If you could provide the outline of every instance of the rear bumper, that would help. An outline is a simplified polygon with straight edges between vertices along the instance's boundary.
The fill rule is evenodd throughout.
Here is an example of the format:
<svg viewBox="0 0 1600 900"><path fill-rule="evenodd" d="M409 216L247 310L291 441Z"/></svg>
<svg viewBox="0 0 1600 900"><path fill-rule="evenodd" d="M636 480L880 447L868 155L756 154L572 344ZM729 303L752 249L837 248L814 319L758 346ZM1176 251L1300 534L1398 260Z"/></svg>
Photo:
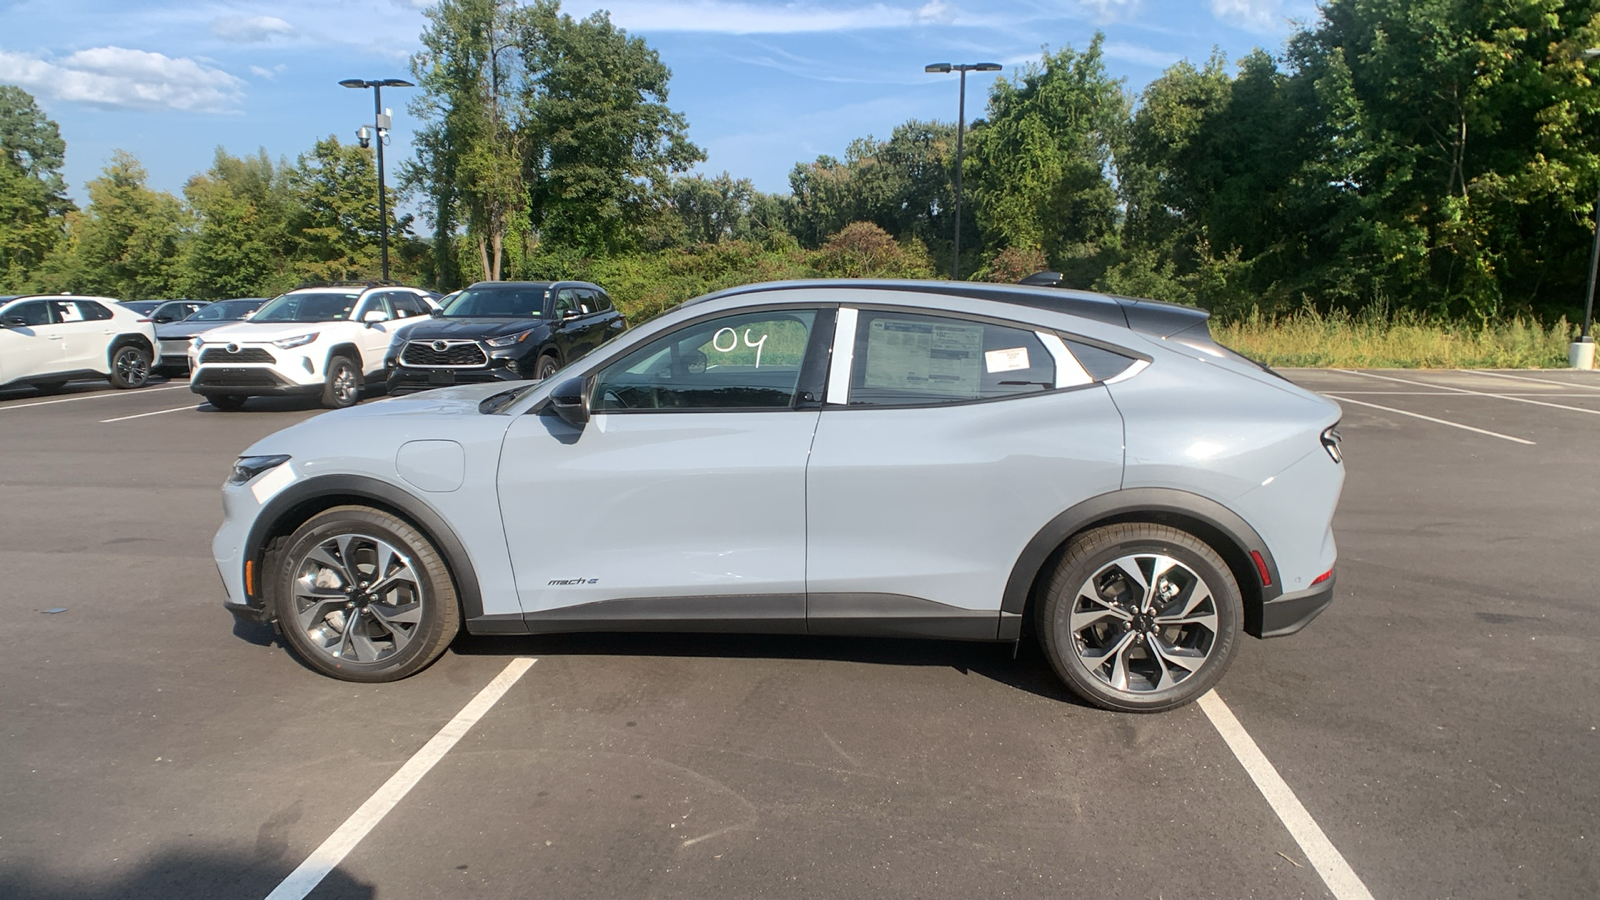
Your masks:
<svg viewBox="0 0 1600 900"><path fill-rule="evenodd" d="M1326 581L1308 590L1285 594L1262 605L1260 638L1290 636L1302 629L1328 607L1332 600L1336 575L1331 575Z"/></svg>

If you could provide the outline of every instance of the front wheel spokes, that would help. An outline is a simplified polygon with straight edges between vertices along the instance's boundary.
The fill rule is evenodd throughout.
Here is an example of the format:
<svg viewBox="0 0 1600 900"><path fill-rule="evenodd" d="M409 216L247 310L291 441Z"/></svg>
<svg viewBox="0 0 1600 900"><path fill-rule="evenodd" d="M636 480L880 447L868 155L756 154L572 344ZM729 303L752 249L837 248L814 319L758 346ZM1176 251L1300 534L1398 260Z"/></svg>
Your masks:
<svg viewBox="0 0 1600 900"><path fill-rule="evenodd" d="M393 652L399 652L408 644L420 624L422 613L421 604L414 602L404 607L390 608L385 604L374 604L367 607L367 611L373 620L391 636L393 644Z"/></svg>
<svg viewBox="0 0 1600 900"><path fill-rule="evenodd" d="M1128 631L1123 633L1117 641L1108 648L1080 648L1079 653L1080 657L1094 674L1118 690L1127 690L1129 686L1127 656L1135 641L1136 632ZM1108 674L1104 670L1109 661L1112 671Z"/></svg>

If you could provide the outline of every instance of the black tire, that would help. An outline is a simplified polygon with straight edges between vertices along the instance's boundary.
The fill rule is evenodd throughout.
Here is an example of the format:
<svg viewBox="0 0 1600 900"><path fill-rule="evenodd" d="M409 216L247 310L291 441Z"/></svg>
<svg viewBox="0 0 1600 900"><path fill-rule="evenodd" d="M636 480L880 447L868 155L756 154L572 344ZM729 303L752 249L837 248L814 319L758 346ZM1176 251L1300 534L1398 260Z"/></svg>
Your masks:
<svg viewBox="0 0 1600 900"><path fill-rule="evenodd" d="M148 383L151 374L152 358L150 351L142 345L130 341L111 347L109 358L110 368L109 379L111 384L120 389L138 388Z"/></svg>
<svg viewBox="0 0 1600 900"><path fill-rule="evenodd" d="M321 401L324 406L333 409L347 408L359 402L361 394L362 373L352 360L343 356L336 356L331 358L327 367Z"/></svg>
<svg viewBox="0 0 1600 900"><path fill-rule="evenodd" d="M59 381L37 382L32 385L41 395L52 395L57 393L64 389L68 382L64 380Z"/></svg>
<svg viewBox="0 0 1600 900"><path fill-rule="evenodd" d="M555 356L547 354L541 356L538 361L535 370L535 379L540 380L546 380L552 376L559 368L559 363Z"/></svg>
<svg viewBox="0 0 1600 900"><path fill-rule="evenodd" d="M206 400L214 409L221 411L236 411L242 409L248 397L242 395L228 394L218 394L214 395L207 395Z"/></svg>
<svg viewBox="0 0 1600 900"><path fill-rule="evenodd" d="M397 681L421 670L440 657L460 629L461 616L455 587L443 559L429 540L409 523L388 513L362 506L340 506L319 513L300 526L271 558L266 601L294 655L316 671L342 680L368 683ZM363 594L364 578L404 575L379 595ZM376 572L383 544L394 553L387 573ZM348 559L341 558L340 545L348 549Z"/></svg>
<svg viewBox="0 0 1600 900"><path fill-rule="evenodd" d="M1211 547L1191 534L1163 525L1128 523L1102 527L1083 533L1069 543L1036 610L1036 626L1041 644L1055 672L1074 693L1101 708L1129 712L1161 712L1192 702L1220 681L1236 652L1244 618L1240 590L1228 566ZM1174 564L1156 572L1160 557ZM1127 574L1128 566L1138 569L1137 576Z"/></svg>

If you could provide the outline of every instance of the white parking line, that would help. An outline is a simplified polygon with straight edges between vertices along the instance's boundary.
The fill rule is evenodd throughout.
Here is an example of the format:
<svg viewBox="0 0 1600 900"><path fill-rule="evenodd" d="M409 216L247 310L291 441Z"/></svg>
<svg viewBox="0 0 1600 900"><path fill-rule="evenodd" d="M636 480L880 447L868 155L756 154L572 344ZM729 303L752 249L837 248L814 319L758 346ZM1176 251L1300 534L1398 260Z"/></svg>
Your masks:
<svg viewBox="0 0 1600 900"><path fill-rule="evenodd" d="M99 421L103 424L118 422L180 411L190 410L194 410L199 407L195 404L191 404L184 406L126 416L111 418Z"/></svg>
<svg viewBox="0 0 1600 900"><path fill-rule="evenodd" d="M537 661L532 658L519 658L511 661L501 673L475 696L469 703L282 882L268 895L267 900L300 900L310 893L421 779L520 678Z"/></svg>
<svg viewBox="0 0 1600 900"><path fill-rule="evenodd" d="M1462 370L1469 373L1482 376L1516 380L1567 387L1575 387L1593 390L1600 390L1600 385L1592 385L1579 382L1553 381L1525 376L1521 376L1504 373L1490 372L1478 370Z"/></svg>
<svg viewBox="0 0 1600 900"><path fill-rule="evenodd" d="M1558 404L1498 393L1483 392L1443 385L1438 385L1364 372L1350 370L1334 369L1333 371L1417 386L1437 389L1447 392L1500 399L1546 407L1578 412L1593 415L1600 415L1600 410Z"/></svg>
<svg viewBox="0 0 1600 900"><path fill-rule="evenodd" d="M150 393L190 387L186 383L181 385L166 387L140 389L132 391L117 391L113 390L99 391L86 395L20 404L0 405L0 411L28 408L38 406L81 401L111 397L135 397Z"/></svg>
<svg viewBox="0 0 1600 900"><path fill-rule="evenodd" d="M1214 689L1201 696L1198 704L1306 856L1337 900L1372 900L1372 896L1364 884L1327 837Z"/></svg>
<svg viewBox="0 0 1600 900"><path fill-rule="evenodd" d="M1326 393L1326 395L1343 403L1350 403L1416 418L1526 445L1536 445L1534 441L1507 435L1463 424L1408 411L1348 398L1338 394Z"/></svg>

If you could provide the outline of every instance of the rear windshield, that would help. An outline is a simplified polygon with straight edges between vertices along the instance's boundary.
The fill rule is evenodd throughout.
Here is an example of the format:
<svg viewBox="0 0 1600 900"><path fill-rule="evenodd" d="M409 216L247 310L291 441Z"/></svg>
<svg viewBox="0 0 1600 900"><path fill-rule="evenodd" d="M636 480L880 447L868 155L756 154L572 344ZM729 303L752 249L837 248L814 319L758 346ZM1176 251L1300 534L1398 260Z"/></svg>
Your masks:
<svg viewBox="0 0 1600 900"><path fill-rule="evenodd" d="M264 306L251 318L251 322L272 322L303 323L337 321L347 319L360 297L360 292L306 291L282 295Z"/></svg>
<svg viewBox="0 0 1600 900"><path fill-rule="evenodd" d="M478 317L541 318L546 290L542 287L517 288L465 289L444 307L444 315L448 317Z"/></svg>

